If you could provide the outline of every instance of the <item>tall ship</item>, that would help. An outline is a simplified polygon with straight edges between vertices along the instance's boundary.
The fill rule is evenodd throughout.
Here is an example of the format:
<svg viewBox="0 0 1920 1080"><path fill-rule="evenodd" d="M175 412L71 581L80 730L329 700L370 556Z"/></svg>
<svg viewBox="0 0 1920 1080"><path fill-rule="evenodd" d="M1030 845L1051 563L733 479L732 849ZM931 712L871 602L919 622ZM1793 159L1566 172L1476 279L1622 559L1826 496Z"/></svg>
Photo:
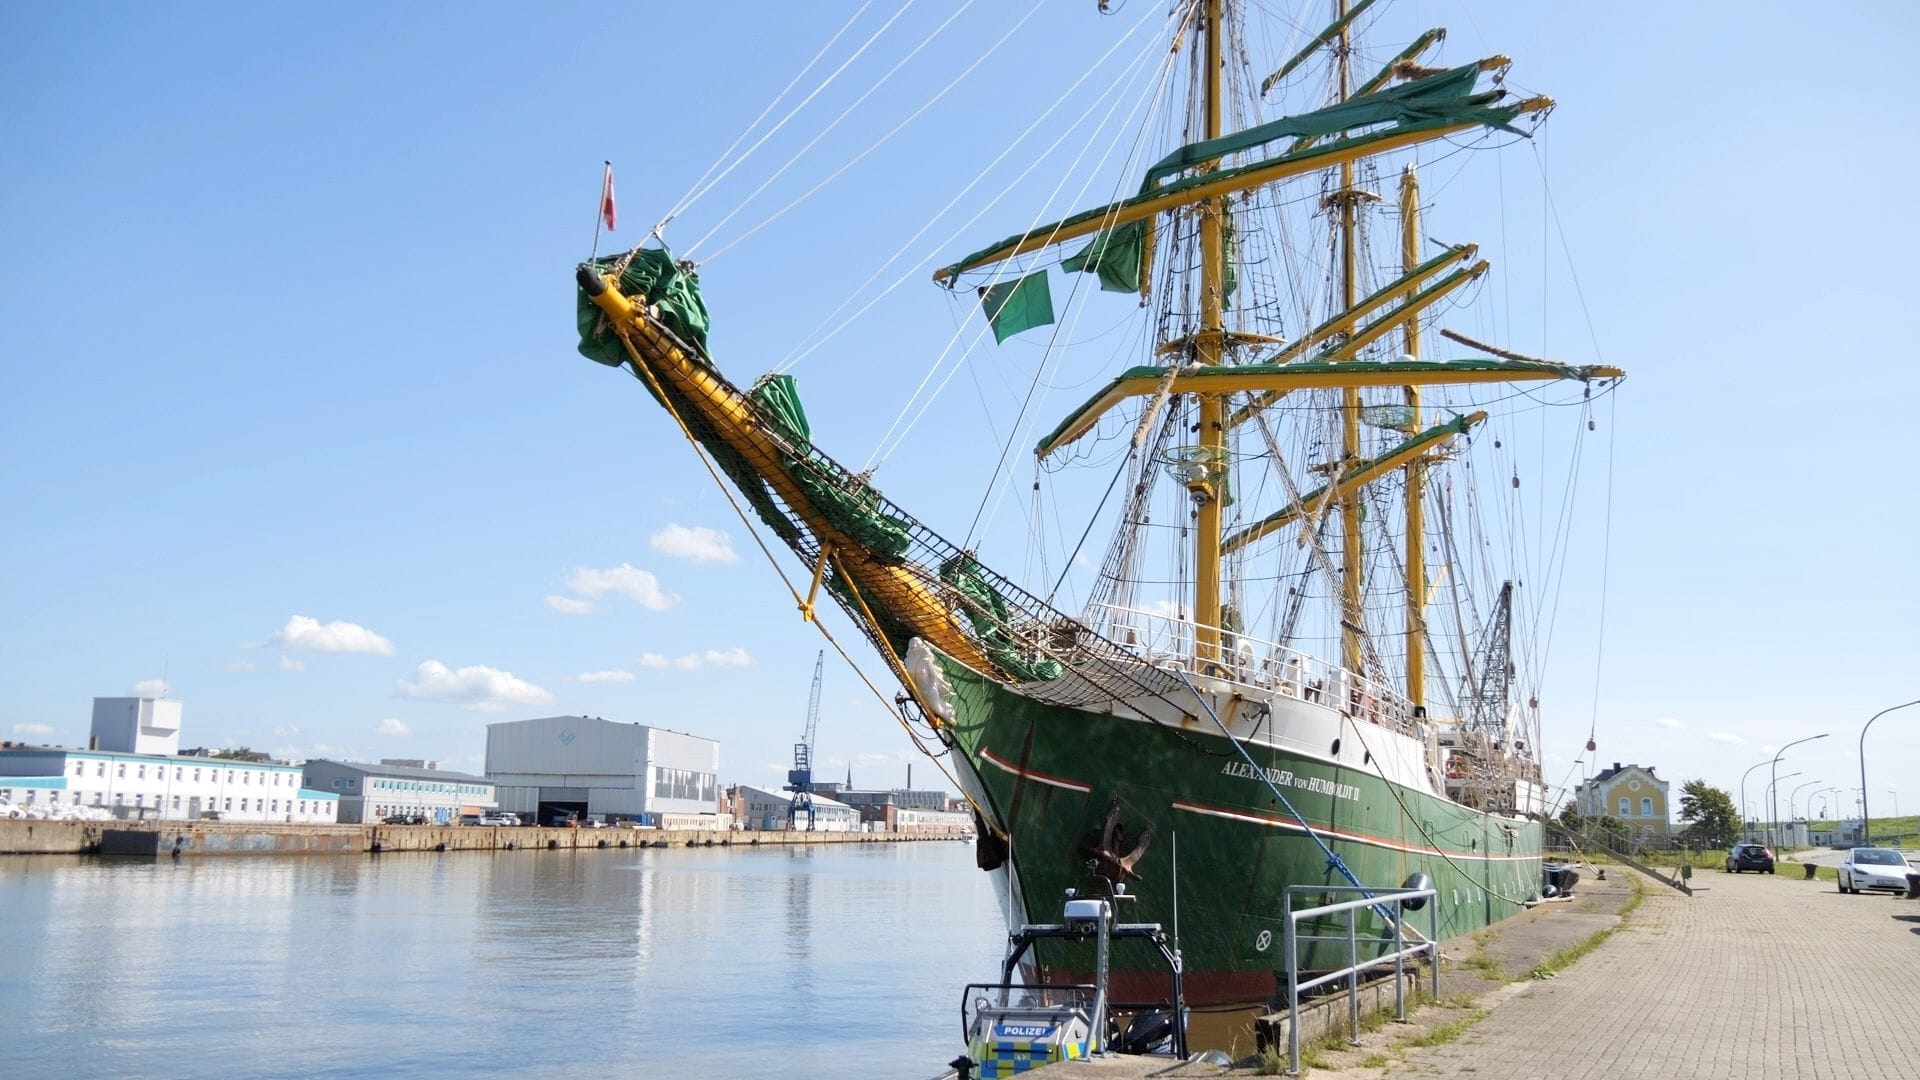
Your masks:
<svg viewBox="0 0 1920 1080"><path fill-rule="evenodd" d="M1054 301L1137 311L1138 333L1102 383L1025 452L1056 487L1076 486L1069 572L1006 574L970 545L951 541L824 450L789 374L736 383L708 347L709 313L694 263L677 260L660 238L578 266L580 352L631 373L771 547L786 546L789 586L806 617L830 596L898 681L896 708L973 804L980 866L998 875L1011 923L1046 921L1065 892L1151 882L1128 917L1175 927L1189 1001L1197 1006L1259 1004L1282 992L1285 910L1324 898L1289 886L1392 888L1422 872L1438 887L1442 934L1462 934L1513 915L1540 894L1547 787L1542 778L1538 665L1554 566L1524 565L1511 536L1536 527L1498 421L1521 411L1557 433L1527 451L1576 459L1619 368L1536 358L1448 327L1491 271L1474 242L1437 241L1418 163L1525 143L1554 103L1508 90L1505 56L1440 63L1445 31L1432 29L1386 57L1356 44L1374 0L1331 3L1271 66L1248 62L1254 13L1224 0L1171 0L1142 138L1163 134L1118 198L1000 240L933 269L934 282L975 304L974 331L999 340L1060 325ZM1159 959L1113 957L1113 994L1148 999L1166 982ZM1036 952L1041 977L1072 979L1091 959L1065 945ZM1307 929L1301 967L1342 968L1348 947ZM1076 605L1059 598L1072 565L1087 582ZM925 491L922 506L951 505L946 492ZM1362 931L1383 933L1384 907Z"/></svg>

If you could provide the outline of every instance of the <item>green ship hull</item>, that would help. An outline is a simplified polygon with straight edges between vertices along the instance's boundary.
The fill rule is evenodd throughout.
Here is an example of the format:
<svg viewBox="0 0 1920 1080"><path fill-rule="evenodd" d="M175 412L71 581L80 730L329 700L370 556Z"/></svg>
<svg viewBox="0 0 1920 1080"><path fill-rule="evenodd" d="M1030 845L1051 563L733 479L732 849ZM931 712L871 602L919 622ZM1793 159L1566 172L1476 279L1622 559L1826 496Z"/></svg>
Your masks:
<svg viewBox="0 0 1920 1080"><path fill-rule="evenodd" d="M1541 876L1541 825L1517 817L1485 813L1332 759L1246 739L1251 765L1205 714L1177 725L1042 702L944 656L938 660L953 714L947 730L963 782L996 831L1005 834L1010 922L1054 922L1066 889L1098 887L1097 876L1119 876L1137 897L1120 910L1122 920L1177 926L1188 1001L1197 1006L1260 1004L1284 996L1287 887L1349 884L1327 857L1329 848L1365 887L1394 888L1415 872L1428 874L1437 888L1439 933L1452 938L1511 916L1537 895ZM1145 952L1114 957L1114 992L1120 1000L1156 1000L1167 992L1164 968ZM1347 966L1345 920L1302 925L1301 971ZM1081 981L1092 970L1091 954L1060 947L1040 954L1041 981ZM1151 829L1151 837L1128 872L1114 866L1105 827L1115 806L1125 848ZM1373 912L1363 912L1358 927L1363 957L1391 938L1391 928ZM1299 908L1353 898L1310 890L1293 900ZM982 862L995 860L1002 848L983 835ZM1408 924L1423 933L1430 923L1423 912Z"/></svg>

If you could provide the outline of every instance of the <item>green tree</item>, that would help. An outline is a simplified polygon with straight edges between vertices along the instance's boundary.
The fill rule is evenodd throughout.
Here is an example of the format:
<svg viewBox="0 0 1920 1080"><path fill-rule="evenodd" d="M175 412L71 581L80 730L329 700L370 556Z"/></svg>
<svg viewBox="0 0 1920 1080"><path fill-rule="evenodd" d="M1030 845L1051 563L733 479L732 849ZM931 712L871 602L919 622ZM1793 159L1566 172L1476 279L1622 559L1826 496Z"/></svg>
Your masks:
<svg viewBox="0 0 1920 1080"><path fill-rule="evenodd" d="M1577 810L1576 804L1569 800L1563 807L1559 815L1559 822L1569 829L1577 832L1584 828L1584 820Z"/></svg>
<svg viewBox="0 0 1920 1080"><path fill-rule="evenodd" d="M1680 806L1680 819L1687 824L1682 834L1686 840L1698 846L1720 846L1731 842L1740 832L1740 819L1730 794L1709 784L1700 778L1684 783Z"/></svg>

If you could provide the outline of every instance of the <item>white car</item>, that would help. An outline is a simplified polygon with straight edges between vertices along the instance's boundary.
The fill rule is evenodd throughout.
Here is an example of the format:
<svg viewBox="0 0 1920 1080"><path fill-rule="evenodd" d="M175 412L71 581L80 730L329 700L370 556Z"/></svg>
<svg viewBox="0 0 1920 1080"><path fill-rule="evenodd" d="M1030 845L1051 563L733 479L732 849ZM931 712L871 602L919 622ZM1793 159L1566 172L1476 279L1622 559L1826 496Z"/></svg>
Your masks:
<svg viewBox="0 0 1920 1080"><path fill-rule="evenodd" d="M0 799L0 819L17 819L25 817L25 811L5 799Z"/></svg>
<svg viewBox="0 0 1920 1080"><path fill-rule="evenodd" d="M1909 864L1900 852L1886 848L1858 847L1850 850L1847 859L1838 866L1838 886L1840 892L1857 894L1869 890L1883 890L1897 892L1903 895L1908 891Z"/></svg>

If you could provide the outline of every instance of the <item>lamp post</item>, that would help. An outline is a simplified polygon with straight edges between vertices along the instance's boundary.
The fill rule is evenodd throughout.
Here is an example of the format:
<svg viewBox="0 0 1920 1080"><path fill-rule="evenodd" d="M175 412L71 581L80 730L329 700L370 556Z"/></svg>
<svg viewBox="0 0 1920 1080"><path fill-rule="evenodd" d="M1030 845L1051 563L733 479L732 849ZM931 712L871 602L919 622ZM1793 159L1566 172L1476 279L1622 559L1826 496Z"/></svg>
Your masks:
<svg viewBox="0 0 1920 1080"><path fill-rule="evenodd" d="M1802 783L1790 792L1788 823L1798 819L1794 807L1795 801L1799 793L1807 788L1822 783L1821 779Z"/></svg>
<svg viewBox="0 0 1920 1080"><path fill-rule="evenodd" d="M1775 790L1773 794L1770 811L1772 815L1776 829L1778 824L1777 803L1777 764L1787 750L1794 746L1827 737L1828 733L1822 733L1804 738L1784 745L1774 757L1772 770L1775 775Z"/></svg>
<svg viewBox="0 0 1920 1080"><path fill-rule="evenodd" d="M1743 839L1747 838L1749 830L1748 825L1749 820L1745 795L1745 783L1753 770L1769 763L1764 760L1750 767L1743 775L1741 783L1741 829Z"/></svg>
<svg viewBox="0 0 1920 1080"><path fill-rule="evenodd" d="M1920 705L1920 698L1912 701L1885 709L1871 717L1863 727L1859 742L1860 767L1861 777L1861 815L1864 846L1871 846L1870 826L1867 809L1866 790L1867 783L1864 750L1864 741L1868 730L1873 722L1887 713L1915 705Z"/></svg>
<svg viewBox="0 0 1920 1080"><path fill-rule="evenodd" d="M1897 789L1889 788L1888 792L1894 801L1895 817L1898 818L1899 814L1897 799Z"/></svg>
<svg viewBox="0 0 1920 1080"><path fill-rule="evenodd" d="M1779 822L1777 818L1777 780L1769 783L1767 790L1767 800L1774 809L1775 816L1770 822L1767 842L1770 847L1778 843L1777 835ZM1778 778L1782 779L1790 779L1801 774L1798 770Z"/></svg>

